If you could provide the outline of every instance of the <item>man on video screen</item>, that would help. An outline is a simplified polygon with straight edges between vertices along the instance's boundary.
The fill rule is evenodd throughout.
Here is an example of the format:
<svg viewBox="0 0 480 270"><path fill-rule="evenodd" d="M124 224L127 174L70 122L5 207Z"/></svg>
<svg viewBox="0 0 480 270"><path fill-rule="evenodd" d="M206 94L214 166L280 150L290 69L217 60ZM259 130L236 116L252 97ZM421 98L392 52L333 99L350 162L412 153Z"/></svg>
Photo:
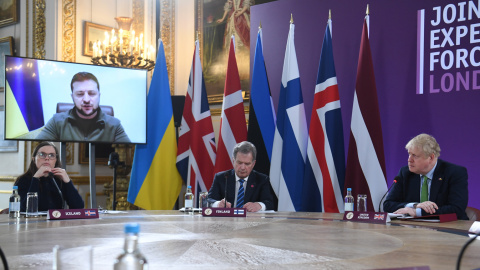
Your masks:
<svg viewBox="0 0 480 270"><path fill-rule="evenodd" d="M130 140L125 132L123 127L118 119L103 112L99 106L100 96L100 86L98 80L93 74L86 72L79 72L73 76L71 83L72 97L74 103L74 107L68 111L57 113L51 118L40 133L36 138L38 140L61 141L98 141L118 143L128 143Z"/></svg>

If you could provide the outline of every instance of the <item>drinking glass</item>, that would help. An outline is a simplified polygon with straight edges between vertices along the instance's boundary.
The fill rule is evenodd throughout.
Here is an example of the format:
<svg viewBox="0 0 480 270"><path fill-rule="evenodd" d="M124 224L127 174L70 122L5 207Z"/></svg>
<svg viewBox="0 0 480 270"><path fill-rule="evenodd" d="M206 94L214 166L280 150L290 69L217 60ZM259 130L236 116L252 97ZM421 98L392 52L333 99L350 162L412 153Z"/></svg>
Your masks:
<svg viewBox="0 0 480 270"><path fill-rule="evenodd" d="M27 195L27 200L26 215L27 219L29 217L38 217L38 196L36 192L28 192Z"/></svg>
<svg viewBox="0 0 480 270"><path fill-rule="evenodd" d="M200 192L199 197L199 201L198 206L200 209L207 208L208 206L208 192Z"/></svg>
<svg viewBox="0 0 480 270"><path fill-rule="evenodd" d="M56 245L53 249L53 269L58 270L67 270L74 269L91 270L93 267L93 246L83 246L71 248L67 248Z"/></svg>
<svg viewBox="0 0 480 270"><path fill-rule="evenodd" d="M357 211L362 212L367 212L367 195L365 194L358 194L357 197Z"/></svg>

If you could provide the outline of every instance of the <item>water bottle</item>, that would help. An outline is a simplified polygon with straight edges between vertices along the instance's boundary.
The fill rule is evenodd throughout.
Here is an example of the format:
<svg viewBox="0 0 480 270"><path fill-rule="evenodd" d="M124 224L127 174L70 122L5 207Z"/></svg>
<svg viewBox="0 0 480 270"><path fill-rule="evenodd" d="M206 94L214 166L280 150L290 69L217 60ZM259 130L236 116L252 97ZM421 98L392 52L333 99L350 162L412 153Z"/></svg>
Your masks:
<svg viewBox="0 0 480 270"><path fill-rule="evenodd" d="M9 217L12 218L19 218L20 216L20 197L18 193L18 188L17 186L13 186L13 192L9 200Z"/></svg>
<svg viewBox="0 0 480 270"><path fill-rule="evenodd" d="M185 195L185 202L184 207L185 205L185 213L189 213L191 215L195 214L194 213L193 205L194 201L194 196L191 189L191 186L188 186Z"/></svg>
<svg viewBox="0 0 480 270"><path fill-rule="evenodd" d="M352 195L352 190L351 188L347 188L347 195L345 197L344 211L354 211L354 197Z"/></svg>
<svg viewBox="0 0 480 270"><path fill-rule="evenodd" d="M138 236L140 229L139 223L130 223L125 225L125 237L124 252L116 258L114 265L114 270L133 270L148 269L148 264L146 259L141 253L137 247L138 241Z"/></svg>

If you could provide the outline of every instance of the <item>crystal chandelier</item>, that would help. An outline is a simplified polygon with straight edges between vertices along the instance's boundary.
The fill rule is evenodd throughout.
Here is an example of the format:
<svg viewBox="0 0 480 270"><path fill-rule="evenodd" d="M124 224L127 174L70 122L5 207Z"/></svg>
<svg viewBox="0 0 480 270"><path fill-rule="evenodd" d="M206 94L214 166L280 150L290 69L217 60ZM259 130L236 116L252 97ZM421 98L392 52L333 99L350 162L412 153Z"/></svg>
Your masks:
<svg viewBox="0 0 480 270"><path fill-rule="evenodd" d="M98 65L122 67L152 70L155 65L154 57L155 59L155 48L152 46L145 45L143 34L139 36L135 36L135 31L130 31L132 22L133 19L128 17L116 17L115 19L120 29L117 34L113 28L110 35L106 30L105 35L105 39L103 42L98 40L93 45L93 55L91 60L93 64Z"/></svg>

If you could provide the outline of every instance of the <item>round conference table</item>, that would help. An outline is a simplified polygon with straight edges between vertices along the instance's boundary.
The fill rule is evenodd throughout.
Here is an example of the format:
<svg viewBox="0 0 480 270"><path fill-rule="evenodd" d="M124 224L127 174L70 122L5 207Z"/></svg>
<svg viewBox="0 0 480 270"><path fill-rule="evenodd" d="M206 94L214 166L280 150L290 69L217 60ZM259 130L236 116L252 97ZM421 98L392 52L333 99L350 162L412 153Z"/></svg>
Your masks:
<svg viewBox="0 0 480 270"><path fill-rule="evenodd" d="M344 214L298 212L248 213L246 218L236 217L204 217L199 214L192 216L176 211L128 211L120 213L106 212L97 219L57 220L48 220L44 217L11 219L6 215L0 215L0 246L5 254L11 269L52 269L54 245L58 245L70 251L69 269L80 269L79 265L86 260L84 252L78 251L84 246L93 246L93 269L112 269L114 260L122 251L124 242L123 223L138 222L140 226L139 248L148 260L150 269L284 269L455 269L458 254L469 238L467 233L473 221L458 221L442 223L393 221L386 225L342 221ZM480 268L480 241L474 241L465 253L462 262L462 269Z"/></svg>

